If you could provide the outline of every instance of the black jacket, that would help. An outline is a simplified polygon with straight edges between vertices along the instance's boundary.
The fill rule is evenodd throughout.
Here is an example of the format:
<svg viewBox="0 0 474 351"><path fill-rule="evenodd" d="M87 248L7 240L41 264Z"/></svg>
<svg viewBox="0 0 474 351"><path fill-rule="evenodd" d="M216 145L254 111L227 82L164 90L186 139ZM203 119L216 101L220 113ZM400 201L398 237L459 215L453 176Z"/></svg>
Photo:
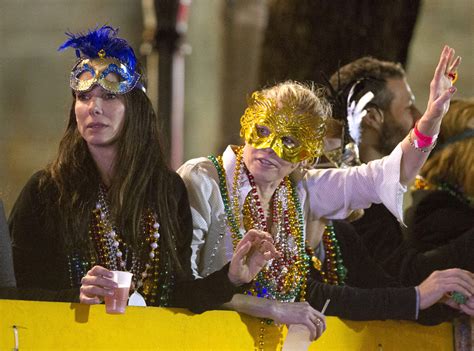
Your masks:
<svg viewBox="0 0 474 351"><path fill-rule="evenodd" d="M28 182L20 194L12 210L9 220L10 231L12 238L13 256L16 280L19 290L16 294L19 298L23 296L34 297L36 292L36 299L41 300L74 302L78 301L79 291L79 283L71 288L70 267L70 262L61 242L61 230L57 220L59 211L57 207L57 195L56 191L42 190L49 187L43 187L40 191L39 180L43 173L38 171ZM169 303L171 307L185 307L197 312L202 312L206 310L216 308L231 299L234 293L242 291L234 287L227 277L228 265L206 278L194 280L190 266L192 231L192 219L186 189L182 180L176 173L170 171L170 177L173 177L173 187L170 191L169 196L175 196L179 205L179 232L176 241L179 260L184 272L174 284ZM165 257L166 252L160 251L160 257ZM10 290L9 294L14 295Z"/></svg>
<svg viewBox="0 0 474 351"><path fill-rule="evenodd" d="M327 298L331 300L325 314L352 320L376 320L393 319L416 320L416 291L414 287L403 286L400 282L389 275L371 257L362 241L351 224L345 221L333 221L337 239L341 249L344 264L348 270L345 285L337 286L321 283L321 278L318 272L313 269L312 274L313 278L308 282L307 297L308 302L320 311ZM422 324L433 325L449 320L458 315L458 312L445 305L438 304L420 312L417 321Z"/></svg>

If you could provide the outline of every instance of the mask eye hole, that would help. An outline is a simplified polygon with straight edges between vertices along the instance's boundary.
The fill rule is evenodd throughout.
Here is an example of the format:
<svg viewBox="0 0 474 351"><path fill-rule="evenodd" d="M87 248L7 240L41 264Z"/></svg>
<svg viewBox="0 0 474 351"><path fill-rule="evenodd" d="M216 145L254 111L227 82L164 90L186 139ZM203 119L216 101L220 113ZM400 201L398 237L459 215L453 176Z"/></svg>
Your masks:
<svg viewBox="0 0 474 351"><path fill-rule="evenodd" d="M260 125L256 125L256 130L259 137L268 137L271 133L270 129L268 127Z"/></svg>
<svg viewBox="0 0 474 351"><path fill-rule="evenodd" d="M296 147L300 145L299 144L298 141L294 138L290 136L285 136L281 138L283 144L287 147L291 149Z"/></svg>
<svg viewBox="0 0 474 351"><path fill-rule="evenodd" d="M86 64L84 65L83 65L81 70L78 70L75 76L77 80L85 81L93 79L95 76L95 72L93 68Z"/></svg>
<svg viewBox="0 0 474 351"><path fill-rule="evenodd" d="M121 83L128 80L130 78L125 71L121 68L114 64L110 64L102 73L100 78L105 80L111 83Z"/></svg>
<svg viewBox="0 0 474 351"><path fill-rule="evenodd" d="M125 79L122 77L113 72L109 73L103 78L109 82L116 83L123 82Z"/></svg>

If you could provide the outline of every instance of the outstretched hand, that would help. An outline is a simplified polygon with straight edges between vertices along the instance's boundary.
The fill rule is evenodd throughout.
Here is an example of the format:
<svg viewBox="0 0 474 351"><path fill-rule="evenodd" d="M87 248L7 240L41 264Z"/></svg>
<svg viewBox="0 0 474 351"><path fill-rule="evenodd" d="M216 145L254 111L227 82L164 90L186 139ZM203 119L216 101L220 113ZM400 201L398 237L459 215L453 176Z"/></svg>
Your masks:
<svg viewBox="0 0 474 351"><path fill-rule="evenodd" d="M270 234L259 230L251 229L244 236L235 249L230 265L228 275L229 279L234 285L238 286L252 281L269 260L280 256L273 244L273 239Z"/></svg>
<svg viewBox="0 0 474 351"><path fill-rule="evenodd" d="M455 55L455 50L446 45L443 49L432 80L430 84L430 93L426 111L424 117L429 120L435 121L439 121L439 123L448 110L451 98L456 91L456 89L453 85L452 80L457 71L457 69L461 62L461 57Z"/></svg>
<svg viewBox="0 0 474 351"><path fill-rule="evenodd" d="M420 309L422 310L427 308L438 302L444 302L446 296L453 291L460 292L471 300L474 300L474 274L468 271L456 268L439 271L435 271L419 285L420 303ZM452 307L449 303L446 303Z"/></svg>

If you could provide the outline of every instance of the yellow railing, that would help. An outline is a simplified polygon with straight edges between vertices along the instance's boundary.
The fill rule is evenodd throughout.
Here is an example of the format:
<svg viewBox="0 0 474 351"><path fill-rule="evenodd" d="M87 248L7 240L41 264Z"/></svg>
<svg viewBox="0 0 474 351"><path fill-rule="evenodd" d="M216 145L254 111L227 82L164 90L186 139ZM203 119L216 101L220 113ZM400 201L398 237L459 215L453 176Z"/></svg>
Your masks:
<svg viewBox="0 0 474 351"><path fill-rule="evenodd" d="M144 307L128 307L125 315L106 315L104 305L88 306L78 304L0 300L0 350L14 350L16 329L20 350L217 350L254 350L259 343L262 325L259 319L228 311L209 311L198 316L182 309ZM310 350L361 350L365 351L416 350L453 350L453 339L452 324L446 323L433 327L424 327L411 322L388 321L382 322L353 322L327 317L328 330L322 337L311 345ZM286 327L264 325L264 350L280 350L287 331Z"/></svg>

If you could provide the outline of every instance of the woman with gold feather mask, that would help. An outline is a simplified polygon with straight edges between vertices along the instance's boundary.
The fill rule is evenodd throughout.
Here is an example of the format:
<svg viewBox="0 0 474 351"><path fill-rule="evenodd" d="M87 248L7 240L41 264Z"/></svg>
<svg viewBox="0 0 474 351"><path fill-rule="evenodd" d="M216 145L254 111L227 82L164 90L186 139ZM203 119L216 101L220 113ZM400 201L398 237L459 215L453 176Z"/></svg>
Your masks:
<svg viewBox="0 0 474 351"><path fill-rule="evenodd" d="M281 256L272 260L256 277L244 295L236 295L225 307L285 324L303 324L310 330L312 339L318 337L325 328L323 315L319 311L325 302L315 290L310 272L312 265L305 244L308 234L323 224L319 218L345 219L352 209L368 208L372 203L383 202L398 218L402 219L402 201L407 183L417 174L431 146L413 144L417 137L412 133L386 158L364 165L347 169L306 169L303 164L322 154L325 121L331 114L331 108L320 92L301 83L288 81L254 93L241 120L241 135L245 141L244 146L229 146L221 156L192 159L177 170L184 180L190 196L194 227L192 250L192 267L196 276L207 276L227 263L232 256L237 241L253 228L270 233ZM428 108L418 124L418 132L427 135L435 135L455 90L448 74L455 71L460 62L450 47L444 47L431 86ZM415 307L403 313L382 307L369 317L362 308L352 319L414 319L416 315ZM326 312L342 316L346 306L330 303ZM261 348L265 343L264 329L259 338ZM404 294L416 294L414 288ZM320 238L315 238L316 245Z"/></svg>

